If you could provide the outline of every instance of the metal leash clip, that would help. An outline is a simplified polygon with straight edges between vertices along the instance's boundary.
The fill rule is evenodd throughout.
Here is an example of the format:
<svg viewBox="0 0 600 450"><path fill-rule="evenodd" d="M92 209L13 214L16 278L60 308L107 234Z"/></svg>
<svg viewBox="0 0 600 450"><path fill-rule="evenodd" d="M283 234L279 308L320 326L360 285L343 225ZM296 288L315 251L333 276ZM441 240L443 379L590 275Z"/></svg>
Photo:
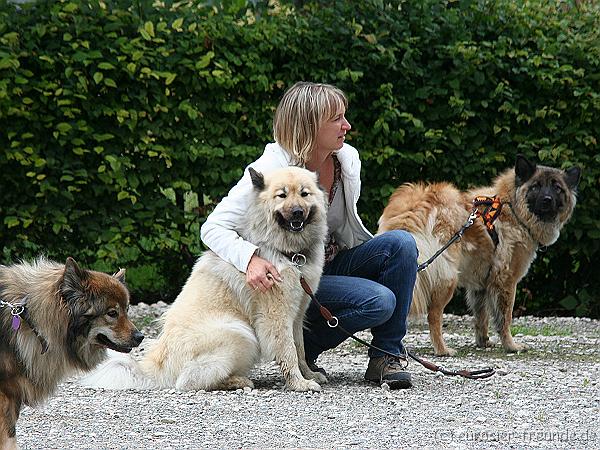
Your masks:
<svg viewBox="0 0 600 450"><path fill-rule="evenodd" d="M25 310L24 304L14 304L0 300L0 307L8 307L12 310L10 312L12 316L11 327L14 331L19 330L21 323L21 315Z"/></svg>
<svg viewBox="0 0 600 450"><path fill-rule="evenodd" d="M467 227L471 226L474 222L476 218L477 218L479 214L477 210L471 212L468 219L468 223Z"/></svg>
<svg viewBox="0 0 600 450"><path fill-rule="evenodd" d="M17 305L13 305L11 309L11 314L14 316L20 316L24 311L24 306L19 304Z"/></svg>
<svg viewBox="0 0 600 450"><path fill-rule="evenodd" d="M21 323L21 319L20 315L24 312L24 306L22 305L14 305L11 309L12 320L11 325L12 329L15 331L19 330Z"/></svg>
<svg viewBox="0 0 600 450"><path fill-rule="evenodd" d="M479 216L479 212L477 210L473 210L470 214L466 222L463 226L459 231L458 233L460 238L462 238L462 236L466 230L467 229L474 224L475 220Z"/></svg>
<svg viewBox="0 0 600 450"><path fill-rule="evenodd" d="M305 265L307 260L306 256L300 253L296 253L292 255L291 260L292 264L297 267L301 267Z"/></svg>

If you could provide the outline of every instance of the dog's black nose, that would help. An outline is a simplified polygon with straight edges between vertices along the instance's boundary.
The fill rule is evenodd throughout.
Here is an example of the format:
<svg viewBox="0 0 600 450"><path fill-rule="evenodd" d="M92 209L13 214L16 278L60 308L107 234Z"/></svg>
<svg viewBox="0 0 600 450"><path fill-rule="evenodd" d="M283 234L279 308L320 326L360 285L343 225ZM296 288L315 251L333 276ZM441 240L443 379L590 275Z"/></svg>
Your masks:
<svg viewBox="0 0 600 450"><path fill-rule="evenodd" d="M552 207L553 203L553 199L551 196L547 195L541 199L541 207L544 209L548 209Z"/></svg>
<svg viewBox="0 0 600 450"><path fill-rule="evenodd" d="M304 212L302 208L300 207L296 207L292 209L292 219L302 219L304 215Z"/></svg>
<svg viewBox="0 0 600 450"><path fill-rule="evenodd" d="M142 342L145 336L139 331L136 330L133 334L132 337L134 342L138 345Z"/></svg>

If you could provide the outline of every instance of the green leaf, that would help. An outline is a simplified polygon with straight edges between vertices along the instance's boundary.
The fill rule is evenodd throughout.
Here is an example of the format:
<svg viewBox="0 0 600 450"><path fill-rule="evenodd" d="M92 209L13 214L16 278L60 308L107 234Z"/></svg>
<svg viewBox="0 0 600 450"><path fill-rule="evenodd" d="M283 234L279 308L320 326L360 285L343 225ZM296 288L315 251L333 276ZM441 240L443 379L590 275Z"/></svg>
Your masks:
<svg viewBox="0 0 600 450"><path fill-rule="evenodd" d="M209 51L196 62L195 67L197 69L202 69L207 67L210 63L212 59L215 55L213 51Z"/></svg>
<svg viewBox="0 0 600 450"><path fill-rule="evenodd" d="M14 216L8 216L4 218L4 223L8 228L12 228L19 225L20 222L18 218Z"/></svg>
<svg viewBox="0 0 600 450"><path fill-rule="evenodd" d="M172 28L176 30L182 29L181 28L183 24L183 18L179 18L172 22Z"/></svg>
<svg viewBox="0 0 600 450"><path fill-rule="evenodd" d="M102 81L104 77L103 73L99 72L95 72L93 76L94 81L98 84Z"/></svg>
<svg viewBox="0 0 600 450"><path fill-rule="evenodd" d="M62 133L65 133L71 130L72 128L72 126L70 124L63 122L56 125L56 129Z"/></svg>
<svg viewBox="0 0 600 450"><path fill-rule="evenodd" d="M565 309L572 310L576 308L578 304L577 300L573 295L569 295L561 300L560 303Z"/></svg>
<svg viewBox="0 0 600 450"><path fill-rule="evenodd" d="M54 64L54 59L46 55L40 55L38 59L41 60L45 61L51 64Z"/></svg>
<svg viewBox="0 0 600 450"><path fill-rule="evenodd" d="M177 74L173 73L168 73L166 77L165 82L166 85L169 85L173 82L177 76Z"/></svg>
<svg viewBox="0 0 600 450"><path fill-rule="evenodd" d="M114 135L113 135L109 133L104 133L100 134L93 134L93 137L96 141L100 142L112 139L114 138Z"/></svg>
<svg viewBox="0 0 600 450"><path fill-rule="evenodd" d="M155 37L154 24L151 22L149 21L144 24L144 29L149 36L153 38Z"/></svg>
<svg viewBox="0 0 600 450"><path fill-rule="evenodd" d="M0 69L11 69L9 68L15 69L19 68L20 64L17 58L7 57L5 58L0 58Z"/></svg>
<svg viewBox="0 0 600 450"><path fill-rule="evenodd" d="M63 11L67 12L68 13L72 13L78 9L79 8L78 4L74 3L68 3L63 6Z"/></svg>

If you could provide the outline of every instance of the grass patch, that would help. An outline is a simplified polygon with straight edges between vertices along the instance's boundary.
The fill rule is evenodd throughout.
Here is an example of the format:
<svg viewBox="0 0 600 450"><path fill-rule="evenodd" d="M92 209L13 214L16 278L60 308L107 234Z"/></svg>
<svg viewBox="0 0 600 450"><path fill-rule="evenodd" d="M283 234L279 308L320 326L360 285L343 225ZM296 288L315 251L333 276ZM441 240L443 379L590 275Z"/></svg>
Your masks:
<svg viewBox="0 0 600 450"><path fill-rule="evenodd" d="M501 360L509 362L522 361L555 361L560 360L581 363L591 362L596 363L600 363L600 353L586 353L587 346L582 346L563 348L560 345L551 349L534 347L529 348L528 350L517 353L507 353L500 344L494 346L486 349L477 348L473 345L461 346L449 345L456 350L457 354L453 357L435 357L432 346L417 345L408 349L423 358L430 360L441 366L447 366L455 368L461 368L463 359L473 358L481 360L483 366L487 360Z"/></svg>
<svg viewBox="0 0 600 450"><path fill-rule="evenodd" d="M141 329L147 326L151 325L155 318L151 316L144 316L144 317L137 319L133 321L135 325L138 329Z"/></svg>
<svg viewBox="0 0 600 450"><path fill-rule="evenodd" d="M572 329L567 327L561 327L547 324L540 327L535 326L519 325L515 325L511 326L511 332L513 336L520 334L526 336L569 336L573 334Z"/></svg>

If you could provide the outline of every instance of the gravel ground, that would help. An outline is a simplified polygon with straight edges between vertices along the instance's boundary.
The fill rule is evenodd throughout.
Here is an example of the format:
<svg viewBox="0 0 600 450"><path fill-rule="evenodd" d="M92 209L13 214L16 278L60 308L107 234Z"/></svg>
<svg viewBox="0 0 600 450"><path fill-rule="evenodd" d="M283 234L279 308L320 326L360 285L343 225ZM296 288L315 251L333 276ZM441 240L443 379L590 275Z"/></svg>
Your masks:
<svg viewBox="0 0 600 450"><path fill-rule="evenodd" d="M367 362L366 349L349 340L338 348L321 356L319 362L328 372L330 381L320 393L296 393L284 391L281 376L273 362L256 367L252 375L256 389L233 392L179 392L174 390L128 391L95 390L82 387L70 380L60 385L56 395L38 408L24 408L17 426L18 439L22 449L171 449L226 448L600 448L600 322L588 319L523 317L515 320L516 340L530 345L532 350L518 354L506 354L498 346L485 350L475 349L470 316L445 315L445 334L449 345L460 351L455 358L433 358L426 325L418 321L411 323L410 334L405 341L409 348L439 365L457 369L493 366L498 372L491 379L475 381L436 375L412 361L409 368L413 375L414 388L396 392L362 381ZM132 306L131 315L147 336L156 336L157 329L152 320L167 308L163 302Z"/></svg>

